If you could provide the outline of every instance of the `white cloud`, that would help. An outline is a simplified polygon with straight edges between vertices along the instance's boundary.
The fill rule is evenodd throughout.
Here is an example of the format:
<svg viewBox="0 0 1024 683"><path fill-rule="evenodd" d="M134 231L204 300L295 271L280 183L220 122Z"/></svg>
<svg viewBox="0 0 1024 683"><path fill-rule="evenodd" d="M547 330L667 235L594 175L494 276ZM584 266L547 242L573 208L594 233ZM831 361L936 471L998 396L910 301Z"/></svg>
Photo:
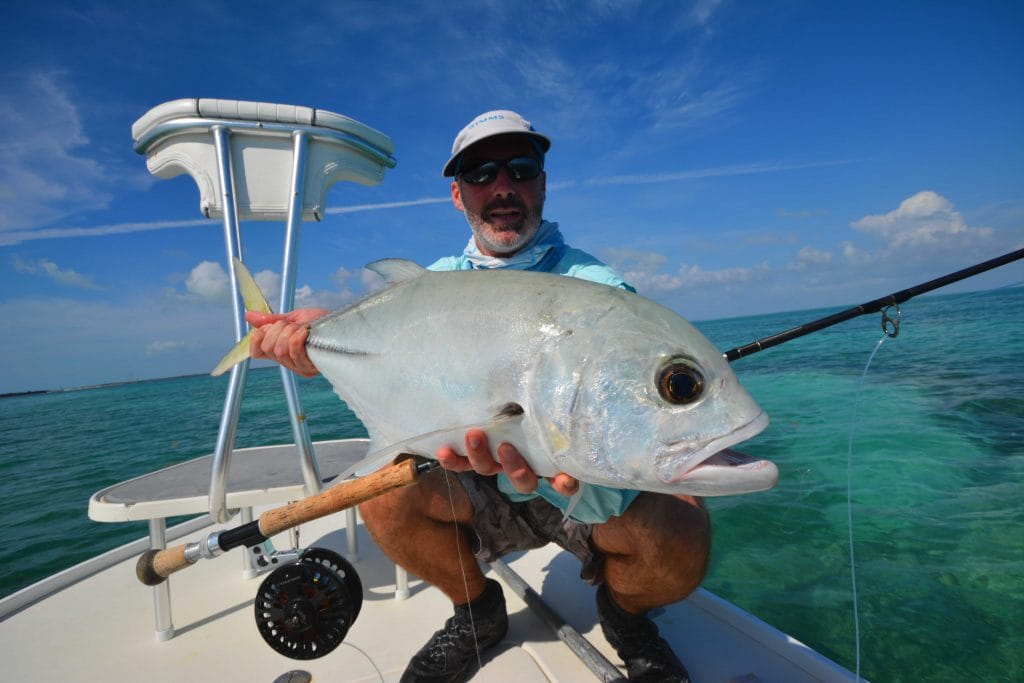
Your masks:
<svg viewBox="0 0 1024 683"><path fill-rule="evenodd" d="M281 290L281 276L272 270L263 270L253 274L253 277L272 309L276 311L279 307ZM296 291L300 289L297 286Z"/></svg>
<svg viewBox="0 0 1024 683"><path fill-rule="evenodd" d="M316 289L307 284L296 286L294 308L325 308L331 310L339 308L355 300L372 287L368 282L366 275L369 271L362 270L355 272L340 267L331 278L338 289ZM228 302L229 282L227 273L219 262L203 260L189 272L184 281L185 293L174 292L169 295L179 301L199 300L214 303L224 303ZM275 271L266 269L254 273L253 277L273 310L277 310L280 304L281 276ZM379 285L379 280L374 284Z"/></svg>
<svg viewBox="0 0 1024 683"><path fill-rule="evenodd" d="M718 8L721 4L723 0L696 0L690 12L690 18L696 25L704 26L708 23L712 15Z"/></svg>
<svg viewBox="0 0 1024 683"><path fill-rule="evenodd" d="M79 211L104 208L111 199L112 182L106 168L82 152L90 144L77 109L63 84L60 73L35 71L16 75L8 74L0 75L0 130L4 130L4 142L0 146L0 231L31 229Z"/></svg>
<svg viewBox="0 0 1024 683"><path fill-rule="evenodd" d="M11 260L13 268L17 271L24 274L47 277L60 284L81 289L102 290L90 277L83 275L72 269L63 269L49 259L43 258L29 263L16 258Z"/></svg>
<svg viewBox="0 0 1024 683"><path fill-rule="evenodd" d="M688 290L721 286L725 287L757 281L766 277L771 271L766 263L751 267L740 267L711 270L704 269L700 266L682 263L672 272L660 272L667 259L664 254L628 249L611 249L604 252L610 264L631 284L642 294L653 297L659 296L679 290Z"/></svg>
<svg viewBox="0 0 1024 683"><path fill-rule="evenodd" d="M344 267L339 267L331 276L331 280L340 288L347 288L350 280L356 273Z"/></svg>
<svg viewBox="0 0 1024 683"><path fill-rule="evenodd" d="M369 292L380 290L387 285L383 277L373 271L363 268L359 273L359 280L362 288Z"/></svg>
<svg viewBox="0 0 1024 683"><path fill-rule="evenodd" d="M602 251L606 260L621 267L636 270L648 270L653 271L661 268L667 261L667 257L664 253L643 251L629 248L610 248Z"/></svg>
<svg viewBox="0 0 1024 683"><path fill-rule="evenodd" d="M147 345L145 351L146 355L157 355L167 353L186 348L187 346L186 342L178 340L165 340L163 341L154 341Z"/></svg>
<svg viewBox="0 0 1024 683"><path fill-rule="evenodd" d="M810 268L818 268L830 264L832 260L832 252L820 250L809 246L803 246L797 253L795 259L788 267L791 270L804 270Z"/></svg>
<svg viewBox="0 0 1024 683"><path fill-rule="evenodd" d="M666 100L660 104L651 101L651 106L655 111L657 118L654 125L654 129L688 127L707 121L718 119L724 114L734 109L742 100L747 88L741 83L723 82L701 91L685 89L675 93L665 92Z"/></svg>
<svg viewBox="0 0 1024 683"><path fill-rule="evenodd" d="M294 300L295 308L326 307L318 305L317 293L308 285L304 285L296 288Z"/></svg>
<svg viewBox="0 0 1024 683"><path fill-rule="evenodd" d="M850 224L852 228L882 239L890 249L915 248L925 246L947 247L951 249L960 248L993 236L993 229L985 227L977 228L969 227L951 201L933 191L927 190L917 193L901 202L898 208L885 214L869 215Z"/></svg>
<svg viewBox="0 0 1024 683"><path fill-rule="evenodd" d="M859 248L851 242L845 240L841 245L843 256L845 260L852 264L865 264L873 258L871 254Z"/></svg>
<svg viewBox="0 0 1024 683"><path fill-rule="evenodd" d="M224 300L228 295L228 277L226 272L218 262L204 260L192 269L186 279L185 286L188 293L201 299L212 300Z"/></svg>

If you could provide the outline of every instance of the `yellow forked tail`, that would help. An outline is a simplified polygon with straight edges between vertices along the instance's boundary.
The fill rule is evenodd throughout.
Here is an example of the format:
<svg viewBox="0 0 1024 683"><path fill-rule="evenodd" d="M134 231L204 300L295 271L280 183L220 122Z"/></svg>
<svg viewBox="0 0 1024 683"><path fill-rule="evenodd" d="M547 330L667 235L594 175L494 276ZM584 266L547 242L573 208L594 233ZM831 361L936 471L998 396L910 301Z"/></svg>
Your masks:
<svg viewBox="0 0 1024 683"><path fill-rule="evenodd" d="M250 272L240 260L233 258L233 265L236 277L246 310L267 313L273 313L265 297ZM238 363L249 358L250 339L252 332L250 331L242 340L235 344L232 348L221 360L211 373L212 376L219 376Z"/></svg>

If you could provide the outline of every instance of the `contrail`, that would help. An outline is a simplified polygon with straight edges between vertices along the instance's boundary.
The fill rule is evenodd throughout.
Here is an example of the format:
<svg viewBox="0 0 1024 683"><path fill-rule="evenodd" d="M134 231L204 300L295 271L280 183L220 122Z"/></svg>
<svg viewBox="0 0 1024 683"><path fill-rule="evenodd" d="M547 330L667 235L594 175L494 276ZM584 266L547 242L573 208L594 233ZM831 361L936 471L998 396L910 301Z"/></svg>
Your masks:
<svg viewBox="0 0 1024 683"><path fill-rule="evenodd" d="M682 171L668 171L659 173L639 174L628 174L594 178L583 181L583 186L629 185L688 180L779 172L857 163L863 159L814 162L798 162L756 163Z"/></svg>
<svg viewBox="0 0 1024 683"><path fill-rule="evenodd" d="M120 223L93 227L71 227L34 230L17 230L0 233L0 246L8 246L32 240L53 239L77 237L95 237L167 229L183 228L219 224L220 219L194 219L186 220ZM327 209L326 214L343 214L451 202L450 197L439 197L387 203L358 205L332 208Z"/></svg>
<svg viewBox="0 0 1024 683"><path fill-rule="evenodd" d="M754 163L711 168L644 174L629 174L587 179L582 181L569 180L552 183L548 190L567 189L571 187L591 187L615 185L632 185L779 172L856 163L864 159L851 159L835 161ZM8 246L31 240L52 239L76 237L94 237L157 230L200 226L213 223L214 219L120 223L93 227L74 227L0 232L0 246ZM336 207L326 209L326 215L333 215L393 209L451 202L450 196L445 196L393 202Z"/></svg>

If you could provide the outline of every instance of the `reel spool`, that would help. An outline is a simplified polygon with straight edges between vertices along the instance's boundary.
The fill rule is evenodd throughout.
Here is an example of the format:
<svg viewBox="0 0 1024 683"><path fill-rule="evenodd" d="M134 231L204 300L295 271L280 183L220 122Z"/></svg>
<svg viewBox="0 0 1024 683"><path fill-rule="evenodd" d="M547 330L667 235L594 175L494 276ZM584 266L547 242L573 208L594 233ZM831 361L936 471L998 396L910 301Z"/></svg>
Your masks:
<svg viewBox="0 0 1024 683"><path fill-rule="evenodd" d="M363 595L361 582L353 566L336 552L320 548L311 548L304 552L298 561L275 569L262 583L256 595L254 608L257 628L263 638L272 649L290 658L304 660L322 657L332 651L341 643L361 609Z"/></svg>

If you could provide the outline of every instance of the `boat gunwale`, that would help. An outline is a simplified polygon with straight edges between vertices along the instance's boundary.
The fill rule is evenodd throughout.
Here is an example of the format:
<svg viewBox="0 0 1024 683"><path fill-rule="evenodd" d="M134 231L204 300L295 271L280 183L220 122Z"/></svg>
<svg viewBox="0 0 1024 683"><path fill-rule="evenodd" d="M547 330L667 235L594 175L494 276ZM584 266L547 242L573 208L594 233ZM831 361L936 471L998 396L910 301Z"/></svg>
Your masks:
<svg viewBox="0 0 1024 683"><path fill-rule="evenodd" d="M36 582L0 599L0 623L37 603L109 569L126 560L150 549L150 536L144 536L95 556ZM208 514L204 514L166 529L166 541L173 541L212 525L213 521Z"/></svg>

